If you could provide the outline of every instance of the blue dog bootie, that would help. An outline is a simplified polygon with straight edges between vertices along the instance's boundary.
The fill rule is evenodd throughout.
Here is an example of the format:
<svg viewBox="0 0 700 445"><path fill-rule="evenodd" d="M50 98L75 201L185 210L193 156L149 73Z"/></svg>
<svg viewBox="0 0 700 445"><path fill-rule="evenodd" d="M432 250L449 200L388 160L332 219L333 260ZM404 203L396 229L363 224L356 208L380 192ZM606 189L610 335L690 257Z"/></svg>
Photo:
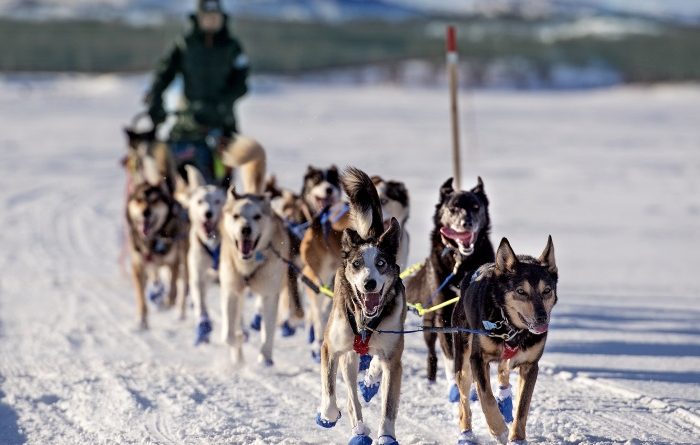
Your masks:
<svg viewBox="0 0 700 445"><path fill-rule="evenodd" d="M203 343L209 343L210 335L212 331L212 325L208 317L206 315L201 317L200 321L197 326L196 334L195 347Z"/></svg>
<svg viewBox="0 0 700 445"><path fill-rule="evenodd" d="M365 402L370 402L373 397L378 393L380 386L380 381L373 384L369 383L369 384L364 381L360 381L358 384L360 391Z"/></svg>
<svg viewBox="0 0 700 445"><path fill-rule="evenodd" d="M451 403L458 403L460 400L460 395L458 387L456 383L453 383L450 387L449 389L448 398Z"/></svg>
<svg viewBox="0 0 700 445"><path fill-rule="evenodd" d="M341 414L340 410L338 416L335 421L328 420L321 417L321 412L317 413L316 418L316 424L324 428L332 428L336 425L338 420L342 417L342 412Z"/></svg>
<svg viewBox="0 0 700 445"><path fill-rule="evenodd" d="M250 324L250 328L255 331L260 331L261 329L261 324L262 318L260 314L256 313L253 317Z"/></svg>
<svg viewBox="0 0 700 445"><path fill-rule="evenodd" d="M377 441L377 445L399 445L398 441L393 436L387 435L381 435Z"/></svg>
<svg viewBox="0 0 700 445"><path fill-rule="evenodd" d="M282 324L280 328L282 337L289 337L294 336L296 332L296 327L292 326L289 320L285 320Z"/></svg>
<svg viewBox="0 0 700 445"><path fill-rule="evenodd" d="M313 325L312 324L309 328L308 335L308 343L310 344L314 343L315 339L315 333Z"/></svg>
<svg viewBox="0 0 700 445"><path fill-rule="evenodd" d="M147 293L147 299L157 306L162 306L164 302L164 298L165 290L164 286L159 280L148 285L146 293Z"/></svg>
<svg viewBox="0 0 700 445"><path fill-rule="evenodd" d="M370 430L364 425L362 421L359 421L358 425L353 428L353 437L349 440L348 445L372 445L372 440L370 436Z"/></svg>
<svg viewBox="0 0 700 445"><path fill-rule="evenodd" d="M465 430L459 435L457 444L460 445L478 445L477 439L476 437L471 430Z"/></svg>
<svg viewBox="0 0 700 445"><path fill-rule="evenodd" d="M469 398L470 402L475 402L479 400L478 397L477 389L476 389L475 385L472 385L470 389L470 391Z"/></svg>
<svg viewBox="0 0 700 445"><path fill-rule="evenodd" d="M512 412L513 410L513 399L512 395L511 386L506 387L499 387L499 392L497 397L498 407L506 423L510 423L514 420Z"/></svg>

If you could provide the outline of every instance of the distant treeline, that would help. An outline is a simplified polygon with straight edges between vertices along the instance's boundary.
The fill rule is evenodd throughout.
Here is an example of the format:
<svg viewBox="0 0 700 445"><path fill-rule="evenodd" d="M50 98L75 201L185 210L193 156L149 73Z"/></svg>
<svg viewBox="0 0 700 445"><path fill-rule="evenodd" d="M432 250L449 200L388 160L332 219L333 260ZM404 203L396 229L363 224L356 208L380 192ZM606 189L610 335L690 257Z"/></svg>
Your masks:
<svg viewBox="0 0 700 445"><path fill-rule="evenodd" d="M700 79L700 29L665 26L656 34L635 34L613 39L590 37L562 39L549 42L538 39L535 32L523 32L534 25L525 22L492 24L491 31L477 39L469 32L460 33L460 51L462 60L478 69L501 60L525 60L532 69L545 77L553 66L564 64L572 66L602 65L619 73L621 80L628 82L684 81ZM406 60L421 59L437 67L444 62L444 45L438 24L432 22L317 24L237 20L230 25L249 53L254 70L258 73L297 74L335 68L393 64ZM2 19L0 23L0 71L136 72L150 70L185 26L182 22L170 22L156 26L133 26L128 24L93 21L66 21L32 22ZM484 21L458 23L461 29L484 26Z"/></svg>

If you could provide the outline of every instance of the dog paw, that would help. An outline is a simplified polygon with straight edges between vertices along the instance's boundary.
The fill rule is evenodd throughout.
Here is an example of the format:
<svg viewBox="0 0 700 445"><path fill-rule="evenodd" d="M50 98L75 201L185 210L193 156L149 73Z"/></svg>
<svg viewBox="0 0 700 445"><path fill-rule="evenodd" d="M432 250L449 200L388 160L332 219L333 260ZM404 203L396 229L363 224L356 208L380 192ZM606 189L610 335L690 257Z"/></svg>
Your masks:
<svg viewBox="0 0 700 445"><path fill-rule="evenodd" d="M511 440L506 444L509 445L528 445L528 444L527 440L523 440Z"/></svg>
<svg viewBox="0 0 700 445"><path fill-rule="evenodd" d="M457 384L452 384L449 389L448 398L451 403L458 403L460 400L460 395L459 390Z"/></svg>
<svg viewBox="0 0 700 445"><path fill-rule="evenodd" d="M399 445L398 441L392 436L388 435L381 435L377 441L377 445Z"/></svg>
<svg viewBox="0 0 700 445"><path fill-rule="evenodd" d="M360 381L358 384L360 391L365 402L370 402L373 397L378 393L380 385L379 381L378 383L367 385L364 381Z"/></svg>
<svg viewBox="0 0 700 445"><path fill-rule="evenodd" d="M505 430L501 433L493 436L496 441L501 444L506 445L508 441L508 432L509 431Z"/></svg>
<svg viewBox="0 0 700 445"><path fill-rule="evenodd" d="M250 324L250 328L255 331L260 331L262 318L260 314L255 314Z"/></svg>
<svg viewBox="0 0 700 445"><path fill-rule="evenodd" d="M281 333L282 337L290 337L296 334L296 328L295 328L290 324L289 320L285 320L281 326Z"/></svg>
<svg viewBox="0 0 700 445"><path fill-rule="evenodd" d="M342 416L340 411L338 411L338 415L336 419L333 421L323 418L322 418L320 413L317 413L316 418L316 424L324 428L330 428L334 427L337 423L337 422L341 417Z"/></svg>
<svg viewBox="0 0 700 445"><path fill-rule="evenodd" d="M311 356L312 360L316 363L321 363L321 357L320 350L316 349L312 349L311 352Z"/></svg>
<svg viewBox="0 0 700 445"><path fill-rule="evenodd" d="M476 436L475 436L471 430L465 430L459 435L457 444L460 445L476 445L478 444Z"/></svg>
<svg viewBox="0 0 700 445"><path fill-rule="evenodd" d="M267 368L274 366L274 361L270 358L260 355L258 358L258 362L263 366Z"/></svg>
<svg viewBox="0 0 700 445"><path fill-rule="evenodd" d="M510 423L513 422L513 400L510 386L506 388L501 388L499 393L497 397L498 407L506 423Z"/></svg>
<svg viewBox="0 0 700 445"><path fill-rule="evenodd" d="M146 318L144 317L137 322L136 329L138 331L147 331L149 328L148 323Z"/></svg>
<svg viewBox="0 0 700 445"><path fill-rule="evenodd" d="M203 343L209 343L210 335L213 329L211 323L209 319L203 317L199 323L197 327L196 335L195 346L197 346Z"/></svg>
<svg viewBox="0 0 700 445"><path fill-rule="evenodd" d="M369 369L371 361L372 361L372 356L368 354L366 354L360 356L359 366L359 370L362 371Z"/></svg>

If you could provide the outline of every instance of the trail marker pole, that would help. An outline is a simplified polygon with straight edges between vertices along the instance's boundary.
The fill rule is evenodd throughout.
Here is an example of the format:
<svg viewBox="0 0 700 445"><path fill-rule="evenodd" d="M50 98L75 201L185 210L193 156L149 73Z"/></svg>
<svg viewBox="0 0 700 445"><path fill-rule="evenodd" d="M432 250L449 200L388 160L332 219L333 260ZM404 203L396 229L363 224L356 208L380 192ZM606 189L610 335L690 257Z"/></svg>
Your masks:
<svg viewBox="0 0 700 445"><path fill-rule="evenodd" d="M454 26L448 26L446 39L447 55L447 64L450 94L450 104L453 150L453 185L456 190L461 190L461 171L460 148L459 114L457 93L458 91L458 56L456 40L456 31Z"/></svg>

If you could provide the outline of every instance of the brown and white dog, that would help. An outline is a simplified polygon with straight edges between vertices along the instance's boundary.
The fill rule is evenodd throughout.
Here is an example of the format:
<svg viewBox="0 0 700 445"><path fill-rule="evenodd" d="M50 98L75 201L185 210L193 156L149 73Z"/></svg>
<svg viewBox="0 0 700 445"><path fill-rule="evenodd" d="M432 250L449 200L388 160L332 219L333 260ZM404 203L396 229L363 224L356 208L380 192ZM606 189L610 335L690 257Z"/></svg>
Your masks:
<svg viewBox="0 0 700 445"><path fill-rule="evenodd" d="M332 428L341 416L336 400L336 375L339 366L348 390L348 411L353 429L352 443L362 444L371 443L369 428L364 423L356 385L359 362L358 356L371 353L381 363L383 396L377 444L398 445L395 438L395 423L398 411L402 373L401 357L404 344L403 336L379 332L384 330L403 331L406 313L406 300L397 260L401 231L400 223L393 218L386 230L376 189L368 176L359 170L350 167L343 176L343 184L349 199L352 228L347 228L342 232L341 263L336 272L332 311L326 327L321 353L321 404L316 420L318 426Z"/></svg>
<svg viewBox="0 0 700 445"><path fill-rule="evenodd" d="M496 254L495 263L484 264L472 277L465 277L461 285L461 296L453 315L452 323L454 327L483 330L487 321L492 335L454 334L455 365L454 370L460 394L460 445L477 445L473 432L469 395L472 380L476 382L480 401L490 432L500 443L526 444L526 421L538 373L538 363L544 350L552 310L557 301L558 272L551 235L546 246L539 258L515 254L507 239L503 238ZM510 370L519 367L520 379L517 400L518 404L515 418L508 434L506 420L513 420L509 378ZM492 392L490 381L490 362L498 362L498 380L501 388L498 403ZM502 403L510 396L510 403Z"/></svg>

